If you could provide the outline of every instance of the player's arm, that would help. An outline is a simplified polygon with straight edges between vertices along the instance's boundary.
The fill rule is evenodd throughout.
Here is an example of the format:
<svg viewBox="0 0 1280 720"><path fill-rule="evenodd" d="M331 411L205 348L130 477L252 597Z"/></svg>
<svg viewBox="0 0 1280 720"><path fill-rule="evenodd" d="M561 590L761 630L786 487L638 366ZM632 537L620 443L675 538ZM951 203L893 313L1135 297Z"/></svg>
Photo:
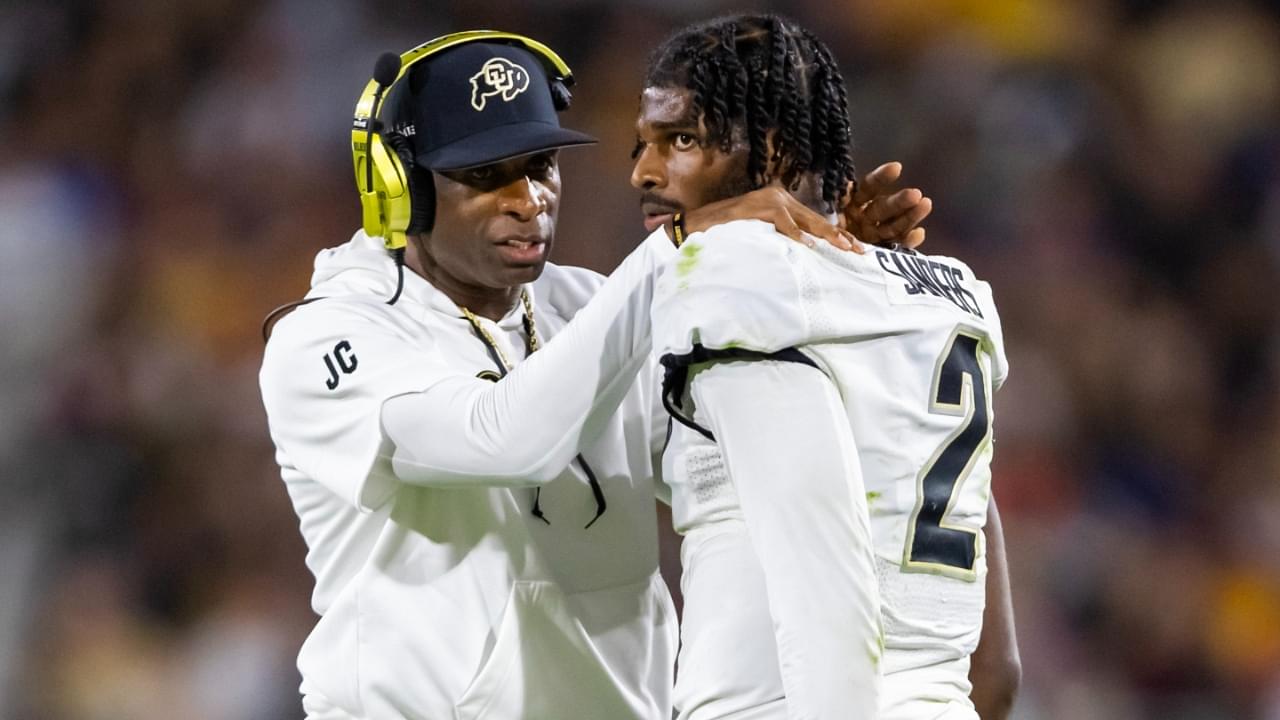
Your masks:
<svg viewBox="0 0 1280 720"><path fill-rule="evenodd" d="M865 491L848 418L831 381L812 365L770 360L718 362L693 371L689 394L697 418L712 432L721 449L764 575L790 718L874 718L877 713L882 645L879 599Z"/></svg>
<svg viewBox="0 0 1280 720"><path fill-rule="evenodd" d="M986 607L983 620L983 627L978 647L971 659L970 679L973 685L971 698L982 720L1005 720L1011 712L1021 678L1021 666L1016 640L1010 585L1002 528L994 496L989 505L987 522L984 529L987 551Z"/></svg>
<svg viewBox="0 0 1280 720"><path fill-rule="evenodd" d="M676 250L660 232L654 233L611 274L594 297L555 338L496 383L465 376L450 377L425 390L389 398L381 409L382 428L392 446L389 455L396 476L404 482L436 486L482 484L517 486L544 483L558 475L586 443L592 442L617 408L651 351L649 310L656 268Z"/></svg>
<svg viewBox="0 0 1280 720"><path fill-rule="evenodd" d="M658 231L635 250L558 336L496 384L454 376L423 391L391 398L380 411L383 429L393 446L390 457L396 476L407 483L429 485L491 484L526 485L546 482L558 475L583 445L591 442L627 391L651 346L650 304L653 298L655 271L676 252L664 234ZM823 237L836 244L847 243L840 231L786 192L765 189L689 211L686 221L690 231L745 218L768 221L793 240L809 242L807 233Z"/></svg>

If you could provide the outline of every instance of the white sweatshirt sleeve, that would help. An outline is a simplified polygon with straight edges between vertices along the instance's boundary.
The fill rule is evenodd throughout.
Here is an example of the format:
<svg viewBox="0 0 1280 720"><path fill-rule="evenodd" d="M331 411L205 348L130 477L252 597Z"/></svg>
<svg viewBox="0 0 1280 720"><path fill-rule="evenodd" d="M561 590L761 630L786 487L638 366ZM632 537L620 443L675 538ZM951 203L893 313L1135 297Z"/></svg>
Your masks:
<svg viewBox="0 0 1280 720"><path fill-rule="evenodd" d="M597 294L558 335L496 384L468 377L449 377L424 390L391 397L382 406L380 423L391 448L384 448L396 476L403 482L431 486L486 485L525 486L547 482L560 473L578 452L578 448L593 441L628 391L651 349L650 307L657 269L677 252L661 229L652 234L610 275Z"/></svg>
<svg viewBox="0 0 1280 720"><path fill-rule="evenodd" d="M689 385L697 419L712 432L722 451L731 480L738 496L750 537L763 568L790 719L873 718L877 716L882 641L879 598L865 490L852 431L835 387L822 372L802 364L767 360L717 362L696 370Z"/></svg>

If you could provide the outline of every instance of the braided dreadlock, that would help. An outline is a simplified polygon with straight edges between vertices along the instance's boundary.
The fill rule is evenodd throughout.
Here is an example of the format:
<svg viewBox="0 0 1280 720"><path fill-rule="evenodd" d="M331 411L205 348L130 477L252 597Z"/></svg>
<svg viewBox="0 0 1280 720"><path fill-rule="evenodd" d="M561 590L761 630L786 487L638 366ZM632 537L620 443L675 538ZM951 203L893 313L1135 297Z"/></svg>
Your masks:
<svg viewBox="0 0 1280 720"><path fill-rule="evenodd" d="M685 28L665 41L653 54L646 77L646 87L683 87L691 92L691 111L705 123L709 141L727 153L737 136L750 143L747 170L752 188L762 187L776 177L794 191L805 173L816 173L822 181L822 198L829 213L840 205L849 183L855 179L846 93L842 76L829 49L810 32L774 14L728 16ZM772 138L773 152L769 155L768 139Z"/></svg>

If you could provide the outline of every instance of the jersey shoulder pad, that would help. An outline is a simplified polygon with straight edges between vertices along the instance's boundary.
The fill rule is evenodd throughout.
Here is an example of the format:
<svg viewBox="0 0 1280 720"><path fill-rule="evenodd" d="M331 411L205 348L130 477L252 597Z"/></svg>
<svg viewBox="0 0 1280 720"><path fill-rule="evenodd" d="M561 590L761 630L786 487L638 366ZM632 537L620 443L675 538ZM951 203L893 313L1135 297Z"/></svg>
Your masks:
<svg viewBox="0 0 1280 720"><path fill-rule="evenodd" d="M980 278L970 266L961 259L947 256L922 256L928 259L944 262L959 271L957 288L964 292L965 304L973 305L977 310L990 342L988 350L992 356L993 388L998 389L1003 383L1007 375L1008 367L1001 321L995 301L991 285Z"/></svg>
<svg viewBox="0 0 1280 720"><path fill-rule="evenodd" d="M696 344L709 349L740 349L770 353L796 345L807 336L807 323L795 272L796 252L810 252L760 221L735 221L690 236L677 255L659 274L652 309L655 349L660 354L688 354Z"/></svg>
<svg viewBox="0 0 1280 720"><path fill-rule="evenodd" d="M990 284L979 278L967 263L954 257L913 253L894 253L878 250L885 272L897 277L886 286L892 304L932 303L942 307L956 307L985 331L990 343L988 350L992 357L993 387L998 389L1006 377L1008 368L1001 322Z"/></svg>

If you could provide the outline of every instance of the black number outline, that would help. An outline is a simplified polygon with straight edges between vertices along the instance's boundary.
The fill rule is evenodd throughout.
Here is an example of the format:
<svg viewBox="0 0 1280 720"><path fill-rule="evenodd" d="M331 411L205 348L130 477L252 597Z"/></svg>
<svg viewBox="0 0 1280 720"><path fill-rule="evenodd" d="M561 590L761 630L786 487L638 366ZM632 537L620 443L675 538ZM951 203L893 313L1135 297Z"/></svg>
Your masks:
<svg viewBox="0 0 1280 720"><path fill-rule="evenodd" d="M930 413L964 417L963 422L939 447L919 472L916 479L917 502L909 521L902 566L903 572L925 572L971 581L977 580L976 566L982 529L947 522L956 500L976 461L990 446L992 440L991 391L990 381L983 367L982 354L990 355L990 341L984 332L968 326L956 326L936 364L930 394Z"/></svg>

